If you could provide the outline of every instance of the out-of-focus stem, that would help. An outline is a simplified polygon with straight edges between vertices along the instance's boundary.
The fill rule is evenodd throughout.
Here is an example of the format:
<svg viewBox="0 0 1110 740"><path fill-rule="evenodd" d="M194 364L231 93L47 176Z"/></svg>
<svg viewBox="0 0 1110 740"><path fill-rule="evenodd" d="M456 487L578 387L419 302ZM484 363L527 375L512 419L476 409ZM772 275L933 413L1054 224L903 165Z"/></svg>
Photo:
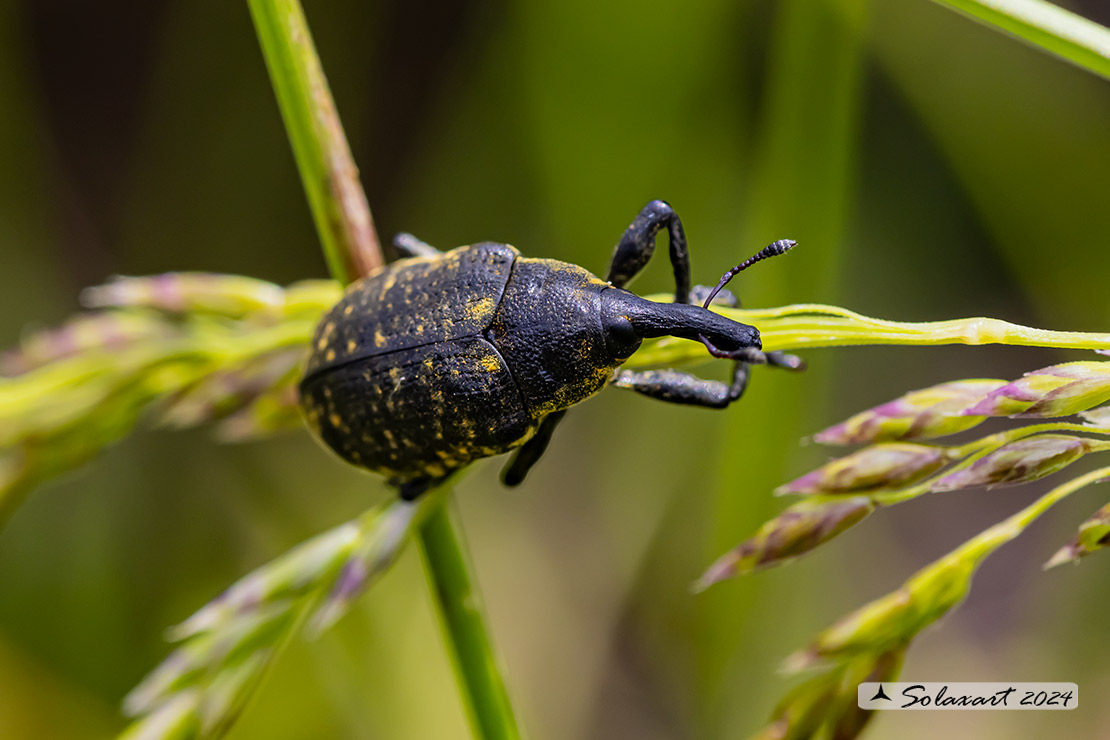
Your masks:
<svg viewBox="0 0 1110 740"><path fill-rule="evenodd" d="M248 0L266 61L332 276L346 284L364 275L384 263L370 211L325 78L299 0ZM442 505L429 511L417 534L464 698L475 732L482 738L518 738L519 733L493 651L477 593L464 552L462 533Z"/></svg>

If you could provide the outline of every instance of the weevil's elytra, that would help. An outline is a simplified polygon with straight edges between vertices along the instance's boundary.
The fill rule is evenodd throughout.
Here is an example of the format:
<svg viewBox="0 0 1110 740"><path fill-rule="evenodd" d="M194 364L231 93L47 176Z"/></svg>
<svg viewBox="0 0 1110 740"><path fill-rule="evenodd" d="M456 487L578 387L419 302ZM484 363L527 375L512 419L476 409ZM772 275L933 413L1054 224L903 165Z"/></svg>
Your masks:
<svg viewBox="0 0 1110 740"><path fill-rule="evenodd" d="M406 257L353 284L318 326L300 391L305 415L324 443L347 461L387 476L408 499L420 494L429 484L476 459L517 449L502 478L515 486L539 458L566 409L601 390L608 382L664 401L721 408L738 399L746 388L749 363L798 368L801 362L788 355L762 351L757 329L689 303L691 294L685 237L680 220L667 203L653 200L630 226L614 251L607 282L576 265L549 259L526 258L509 245L486 242L442 253L404 233L394 243ZM703 341L713 355L736 360L732 382L728 385L672 370L635 373L618 369L645 338L665 335ZM674 304L648 302L622 288L647 264L661 228L668 229L676 287ZM757 260L784 252L794 244L783 239L726 274L715 290L696 289L694 297L711 299L735 273Z"/></svg>

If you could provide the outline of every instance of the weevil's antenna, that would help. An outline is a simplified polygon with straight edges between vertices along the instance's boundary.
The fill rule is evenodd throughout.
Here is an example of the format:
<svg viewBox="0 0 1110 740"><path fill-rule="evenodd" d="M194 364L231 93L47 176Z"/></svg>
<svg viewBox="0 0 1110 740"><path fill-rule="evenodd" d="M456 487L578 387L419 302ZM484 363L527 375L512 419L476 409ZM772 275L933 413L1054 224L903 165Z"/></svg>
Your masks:
<svg viewBox="0 0 1110 740"><path fill-rule="evenodd" d="M702 307L708 308L714 297L738 274L750 266L764 259L786 253L796 245L795 240L783 239L774 242L743 262L726 272L717 285L709 294Z"/></svg>

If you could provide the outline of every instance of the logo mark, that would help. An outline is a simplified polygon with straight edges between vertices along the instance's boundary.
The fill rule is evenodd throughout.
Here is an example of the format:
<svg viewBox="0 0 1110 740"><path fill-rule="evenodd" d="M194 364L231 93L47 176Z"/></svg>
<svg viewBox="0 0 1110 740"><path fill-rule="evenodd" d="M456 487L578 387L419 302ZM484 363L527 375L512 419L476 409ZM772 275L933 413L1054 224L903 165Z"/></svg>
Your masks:
<svg viewBox="0 0 1110 740"><path fill-rule="evenodd" d="M875 695L871 697L871 701L882 699L888 701L892 701L890 697L885 694L882 683L880 683L878 690Z"/></svg>

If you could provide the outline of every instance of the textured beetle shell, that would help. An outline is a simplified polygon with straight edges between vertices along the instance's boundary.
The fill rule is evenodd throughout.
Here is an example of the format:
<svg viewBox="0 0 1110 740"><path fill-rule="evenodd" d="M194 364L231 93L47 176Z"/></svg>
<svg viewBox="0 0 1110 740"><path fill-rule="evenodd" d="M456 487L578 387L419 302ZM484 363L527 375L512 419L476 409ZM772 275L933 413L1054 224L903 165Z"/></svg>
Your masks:
<svg viewBox="0 0 1110 740"><path fill-rule="evenodd" d="M518 252L506 244L483 243L457 249L438 257L405 259L388 266L350 286L342 299L319 324L313 342L313 351L306 369L306 378L350 361L482 333L487 328L500 301Z"/></svg>
<svg viewBox="0 0 1110 740"><path fill-rule="evenodd" d="M608 286L583 268L557 261L522 258L510 245L483 243L453 250L441 256L402 260L352 285L318 327L301 391L304 413L323 441L346 461L383 474L395 483L442 475L473 460L507 451L529 440L545 415L591 396L607 382L615 365L606 353L600 325L600 291Z"/></svg>

